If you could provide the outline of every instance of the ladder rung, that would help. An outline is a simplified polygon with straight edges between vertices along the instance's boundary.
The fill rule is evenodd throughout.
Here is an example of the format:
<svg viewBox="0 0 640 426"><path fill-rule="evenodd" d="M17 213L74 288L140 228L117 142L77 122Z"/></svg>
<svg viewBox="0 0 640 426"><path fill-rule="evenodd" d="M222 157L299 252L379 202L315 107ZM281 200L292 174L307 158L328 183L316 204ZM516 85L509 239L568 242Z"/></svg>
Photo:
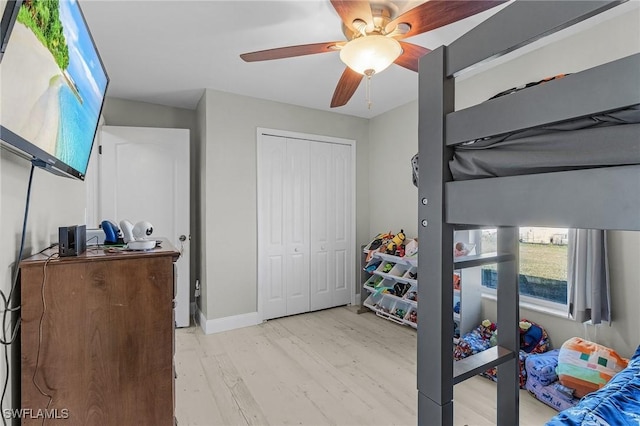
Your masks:
<svg viewBox="0 0 640 426"><path fill-rule="evenodd" d="M486 350L454 362L453 370L454 374L453 380L454 384L457 384L484 371L514 358L515 356L514 352L500 346L495 346Z"/></svg>
<svg viewBox="0 0 640 426"><path fill-rule="evenodd" d="M494 252L492 253L484 253L479 255L475 255L460 257L454 259L454 269L461 269L478 266L495 263L510 261L515 259L515 254L498 254Z"/></svg>

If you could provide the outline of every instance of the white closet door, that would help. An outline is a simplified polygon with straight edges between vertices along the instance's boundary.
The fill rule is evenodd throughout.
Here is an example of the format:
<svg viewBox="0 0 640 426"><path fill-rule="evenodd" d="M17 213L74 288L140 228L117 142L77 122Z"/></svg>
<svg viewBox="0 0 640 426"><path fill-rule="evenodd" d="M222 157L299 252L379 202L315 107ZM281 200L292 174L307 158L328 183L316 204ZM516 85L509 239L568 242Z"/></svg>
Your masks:
<svg viewBox="0 0 640 426"><path fill-rule="evenodd" d="M332 144L332 160L335 179L333 192L334 208L333 212L335 224L332 235L333 245L332 255L334 259L333 282L333 293L332 306L348 304L351 300L350 289L354 288L353 275L351 268L353 256L352 231L352 161L351 157L352 151L350 146L344 145Z"/></svg>
<svg viewBox="0 0 640 426"><path fill-rule="evenodd" d="M311 146L311 156L313 160L310 165L311 219L312 226L311 231L311 261L310 306L312 311L332 307L333 299L332 291L335 259L331 254L335 248L331 237L334 232L335 224L333 211L334 207L333 191L335 184L335 177L332 158L332 144L315 142Z"/></svg>
<svg viewBox="0 0 640 426"><path fill-rule="evenodd" d="M286 173L284 196L285 201L284 218L286 249L285 259L287 290L287 303L286 316L310 311L309 292L310 245L309 238L310 232L309 201L309 141L296 139L286 139Z"/></svg>
<svg viewBox="0 0 640 426"><path fill-rule="evenodd" d="M264 319L286 316L286 293L285 252L286 244L284 214L284 202L286 154L286 139L278 137L264 135L261 147L261 167L258 179L261 196L259 208L262 233L260 241L261 270L259 271L262 288Z"/></svg>
<svg viewBox="0 0 640 426"><path fill-rule="evenodd" d="M261 147L261 167L259 176L260 194L260 217L262 233L260 249L263 254L260 271L263 296L264 319L280 317L309 311L309 226L309 141L263 135Z"/></svg>
<svg viewBox="0 0 640 426"><path fill-rule="evenodd" d="M260 294L259 307L264 320L347 304L351 302L351 292L354 287L352 234L353 208L352 145L270 135L262 133L259 138L258 157L258 282Z"/></svg>
<svg viewBox="0 0 640 426"><path fill-rule="evenodd" d="M350 146L330 143L312 142L311 147L311 180L310 184L311 204L311 311L350 303L351 275L350 271L351 247L350 241L351 229L351 151Z"/></svg>

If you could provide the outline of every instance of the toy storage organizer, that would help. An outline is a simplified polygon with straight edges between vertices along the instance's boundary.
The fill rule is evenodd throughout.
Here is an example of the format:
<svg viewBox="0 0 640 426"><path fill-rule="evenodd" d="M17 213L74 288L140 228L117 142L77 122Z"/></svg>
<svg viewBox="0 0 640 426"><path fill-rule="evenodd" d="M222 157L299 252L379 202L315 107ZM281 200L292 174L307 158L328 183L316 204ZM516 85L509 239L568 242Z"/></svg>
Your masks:
<svg viewBox="0 0 640 426"><path fill-rule="evenodd" d="M417 329L418 291L418 285L417 274L418 260L417 256L407 257L400 257L375 251L367 263L366 258L367 251L364 251L362 265L362 305L374 312L380 317L402 325L407 325ZM479 266L455 271L460 280L458 285L454 288L452 279L453 301L453 312L452 324L456 338L465 333L470 331L481 322L481 270Z"/></svg>
<svg viewBox="0 0 640 426"><path fill-rule="evenodd" d="M402 257L376 252L363 268L363 273L368 273L371 267L376 266L376 269L371 271L369 278L365 281L362 291L368 291L370 295L364 300L363 305L375 312L378 316L400 324L417 327L415 315L417 314L417 282L416 278L417 270L417 257Z"/></svg>

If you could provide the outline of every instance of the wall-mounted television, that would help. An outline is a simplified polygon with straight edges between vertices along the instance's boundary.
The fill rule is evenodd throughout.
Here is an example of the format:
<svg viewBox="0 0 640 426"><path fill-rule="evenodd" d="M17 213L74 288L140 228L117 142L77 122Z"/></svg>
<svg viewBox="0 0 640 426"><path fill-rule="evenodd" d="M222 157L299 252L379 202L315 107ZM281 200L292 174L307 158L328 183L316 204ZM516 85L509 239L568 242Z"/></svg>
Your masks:
<svg viewBox="0 0 640 426"><path fill-rule="evenodd" d="M83 180L85 175L104 100L109 79L80 7L77 0L8 0L5 6L1 41L6 47L0 63L1 86L0 125L0 138L4 145L28 158L37 160L37 164L55 173Z"/></svg>

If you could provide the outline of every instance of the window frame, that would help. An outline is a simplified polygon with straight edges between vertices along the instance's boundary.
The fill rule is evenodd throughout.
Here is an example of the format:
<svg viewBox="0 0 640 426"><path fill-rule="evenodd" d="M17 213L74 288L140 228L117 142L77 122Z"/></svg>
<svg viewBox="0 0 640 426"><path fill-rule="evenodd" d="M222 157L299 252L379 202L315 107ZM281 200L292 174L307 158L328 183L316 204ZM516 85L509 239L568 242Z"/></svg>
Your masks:
<svg viewBox="0 0 640 426"><path fill-rule="evenodd" d="M520 295L519 298L520 303L519 304L520 308L524 308L530 310L556 316L571 319L568 309L569 308L568 304L563 304L533 297L524 295ZM483 286L481 286L481 297L484 299L497 301L497 290Z"/></svg>
<svg viewBox="0 0 640 426"><path fill-rule="evenodd" d="M519 304L521 308L523 308L547 314L565 318L572 319L569 312L569 301L567 296L567 303L565 304L548 300L520 294L519 297ZM481 283L481 294L482 298L489 300L497 301L497 290L483 285ZM480 241L482 229L477 231L481 233L473 237L475 241ZM567 279L567 290L568 292L569 284ZM518 267L520 271L520 258ZM533 226L522 226L528 228ZM569 262L567 257L567 267Z"/></svg>

